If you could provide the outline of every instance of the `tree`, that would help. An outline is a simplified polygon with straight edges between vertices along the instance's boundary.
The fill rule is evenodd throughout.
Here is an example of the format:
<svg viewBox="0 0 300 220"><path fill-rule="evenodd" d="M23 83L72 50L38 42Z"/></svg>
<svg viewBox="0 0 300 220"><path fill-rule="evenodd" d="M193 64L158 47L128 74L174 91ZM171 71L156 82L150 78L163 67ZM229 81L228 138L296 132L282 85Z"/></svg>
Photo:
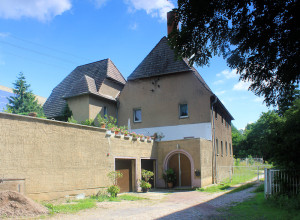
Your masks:
<svg viewBox="0 0 300 220"><path fill-rule="evenodd" d="M27 114L31 112L35 112L39 114L37 115L43 116L43 110L41 105L39 105L33 93L29 90L30 86L30 85L26 83L26 81L25 76L21 72L14 84L13 82L14 87L13 92L16 96L10 96L8 99L9 103L7 105L7 112L18 114Z"/></svg>
<svg viewBox="0 0 300 220"><path fill-rule="evenodd" d="M173 11L178 15L174 17L174 22L180 22L181 26L180 30L174 29L169 36L169 41L177 56L189 58L190 64L196 63L201 66L209 64L209 59L214 55L223 55L227 60L229 67L236 68L240 76L240 80L247 81L251 83L249 90L252 90L256 95L263 96L267 105L277 105L287 97L291 97L296 84L300 84L299 63L300 59L299 48L299 1L295 0L182 0L178 0L178 8Z"/></svg>

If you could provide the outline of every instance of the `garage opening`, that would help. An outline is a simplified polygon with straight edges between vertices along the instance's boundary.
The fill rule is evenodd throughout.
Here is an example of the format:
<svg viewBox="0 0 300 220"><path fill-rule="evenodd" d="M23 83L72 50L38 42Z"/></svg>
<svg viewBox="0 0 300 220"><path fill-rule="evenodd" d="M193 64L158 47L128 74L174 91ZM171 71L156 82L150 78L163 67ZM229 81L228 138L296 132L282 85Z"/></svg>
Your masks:
<svg viewBox="0 0 300 220"><path fill-rule="evenodd" d="M155 182L156 175L155 177L156 169L156 160L154 159L142 159L141 162L141 170L146 169L144 170L152 171L154 173L154 177L148 182L151 184L151 188L155 188L155 184L156 180Z"/></svg>
<svg viewBox="0 0 300 220"><path fill-rule="evenodd" d="M178 187L185 186L191 186L191 164L189 158L185 155L181 153L177 153L170 157L168 164L168 167L173 169L175 172L177 177L176 186L180 186Z"/></svg>
<svg viewBox="0 0 300 220"><path fill-rule="evenodd" d="M132 192L134 188L134 182L135 172L134 174L135 168L135 160L133 159L115 159L115 170L121 172L123 175L123 177L118 179L117 182L117 184L120 188L120 193L125 192Z"/></svg>

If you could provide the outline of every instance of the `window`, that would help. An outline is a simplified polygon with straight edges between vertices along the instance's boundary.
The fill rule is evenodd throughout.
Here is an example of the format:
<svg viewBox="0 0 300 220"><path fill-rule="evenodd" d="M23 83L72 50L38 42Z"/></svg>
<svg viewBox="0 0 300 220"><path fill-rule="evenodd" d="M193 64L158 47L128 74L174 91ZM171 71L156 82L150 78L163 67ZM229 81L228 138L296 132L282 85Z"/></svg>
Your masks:
<svg viewBox="0 0 300 220"><path fill-rule="evenodd" d="M222 125L224 123L224 119L222 115Z"/></svg>
<svg viewBox="0 0 300 220"><path fill-rule="evenodd" d="M179 116L180 118L184 118L188 117L188 105L186 104L180 104L179 107Z"/></svg>
<svg viewBox="0 0 300 220"><path fill-rule="evenodd" d="M218 139L216 139L216 152L218 156L219 154L218 141Z"/></svg>
<svg viewBox="0 0 300 220"><path fill-rule="evenodd" d="M134 109L134 117L133 121L136 122L141 122L142 121L141 110L142 109Z"/></svg>
<svg viewBox="0 0 300 220"><path fill-rule="evenodd" d="M218 115L216 111L215 112L215 119L217 120L218 119Z"/></svg>
<svg viewBox="0 0 300 220"><path fill-rule="evenodd" d="M223 141L221 141L221 156L223 156Z"/></svg>
<svg viewBox="0 0 300 220"><path fill-rule="evenodd" d="M225 143L226 157L228 154L227 142L227 140Z"/></svg>
<svg viewBox="0 0 300 220"><path fill-rule="evenodd" d="M229 144L230 156L232 155L231 143Z"/></svg>
<svg viewBox="0 0 300 220"><path fill-rule="evenodd" d="M106 118L107 118L107 114L108 116L107 111L107 107L105 105L103 108L103 117Z"/></svg>

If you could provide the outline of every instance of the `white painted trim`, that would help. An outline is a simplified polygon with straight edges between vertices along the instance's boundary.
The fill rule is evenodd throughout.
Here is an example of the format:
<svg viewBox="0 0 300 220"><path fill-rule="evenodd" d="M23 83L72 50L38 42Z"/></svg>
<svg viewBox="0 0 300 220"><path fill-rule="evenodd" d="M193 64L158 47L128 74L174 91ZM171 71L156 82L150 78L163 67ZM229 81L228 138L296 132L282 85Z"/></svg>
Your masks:
<svg viewBox="0 0 300 220"><path fill-rule="evenodd" d="M147 136L151 136L155 133L159 134L163 134L165 136L160 140L164 141L168 141L175 140L184 139L185 137L200 138L208 140L212 140L212 131L211 124L212 123L208 122L207 123L203 123L189 124L170 126L152 127L136 129L132 129L132 131L137 132L135 133L143 134Z"/></svg>

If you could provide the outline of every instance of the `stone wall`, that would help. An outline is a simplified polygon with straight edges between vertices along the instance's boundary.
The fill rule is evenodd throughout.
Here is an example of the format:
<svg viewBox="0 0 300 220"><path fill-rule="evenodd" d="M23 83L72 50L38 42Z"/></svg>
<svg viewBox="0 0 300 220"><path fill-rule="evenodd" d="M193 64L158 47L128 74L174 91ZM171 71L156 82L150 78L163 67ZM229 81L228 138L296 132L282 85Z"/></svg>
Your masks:
<svg viewBox="0 0 300 220"><path fill-rule="evenodd" d="M50 120L34 118L26 116L21 116L12 114L0 113L0 178L9 179L25 179L25 194L34 199L39 200L48 200L70 195L81 193L92 194L97 192L100 188L107 187L110 183L107 177L107 173L114 170L115 162L115 158L133 158L136 162L136 170L135 180L140 179L140 160L143 158L155 158L157 154L157 148L153 146L153 142L146 142L134 141L130 139L126 140L122 137L106 137L106 130L94 127L85 126ZM135 183L135 189L137 189L137 183Z"/></svg>

